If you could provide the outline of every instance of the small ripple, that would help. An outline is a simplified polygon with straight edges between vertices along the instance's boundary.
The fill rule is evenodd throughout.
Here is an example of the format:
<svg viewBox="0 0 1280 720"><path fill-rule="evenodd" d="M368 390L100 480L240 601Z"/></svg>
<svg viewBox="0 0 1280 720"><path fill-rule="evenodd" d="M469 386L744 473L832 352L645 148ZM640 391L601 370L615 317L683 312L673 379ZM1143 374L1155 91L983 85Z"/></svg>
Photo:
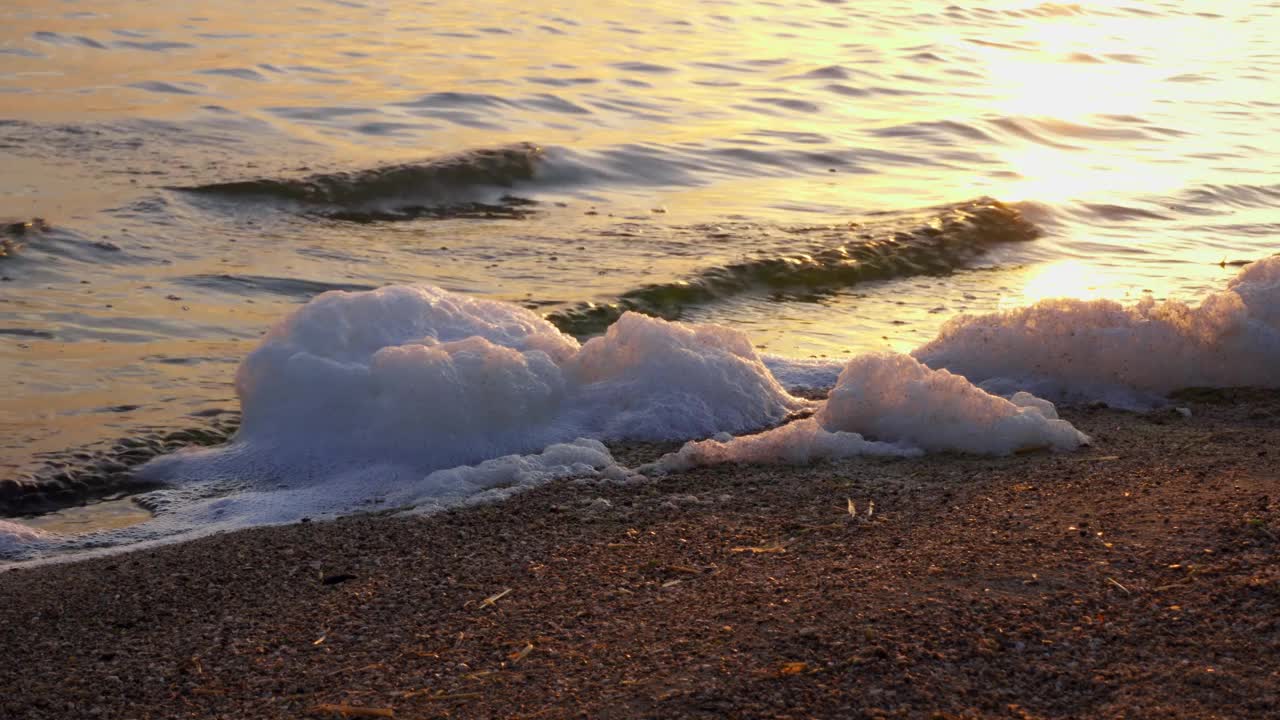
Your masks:
<svg viewBox="0 0 1280 720"><path fill-rule="evenodd" d="M1209 76L1197 73L1185 73L1165 78L1165 82L1182 83L1192 83L1213 82L1215 79Z"/></svg>
<svg viewBox="0 0 1280 720"><path fill-rule="evenodd" d="M797 112L812 113L817 113L821 111L821 107L815 103L807 101L789 98L771 97L759 97L751 99L753 102L760 103Z"/></svg>
<svg viewBox="0 0 1280 720"><path fill-rule="evenodd" d="M197 71L199 74L214 75L231 77L239 79L261 82L266 81L266 78L260 73L250 68L216 68Z"/></svg>
<svg viewBox="0 0 1280 720"><path fill-rule="evenodd" d="M489 108L509 106L510 102L498 96L487 94L455 92L437 92L424 95L414 100L394 103L394 105L405 107L426 109L445 108Z"/></svg>
<svg viewBox="0 0 1280 720"><path fill-rule="evenodd" d="M1059 142L1046 138L1027 128L1016 118L1001 117L989 120L990 124L1015 136L1038 144L1057 149L1078 151L1083 149L1082 147Z"/></svg>
<svg viewBox="0 0 1280 720"><path fill-rule="evenodd" d="M864 97L873 93L869 90L836 83L825 85L824 89L830 92L847 97Z"/></svg>
<svg viewBox="0 0 1280 720"><path fill-rule="evenodd" d="M821 79L834 80L846 80L852 77L853 73L844 67L837 65L830 65L811 70L806 72L794 75L790 75L782 78L784 80Z"/></svg>
<svg viewBox="0 0 1280 720"><path fill-rule="evenodd" d="M0 335L6 335L37 339L54 339L54 334L50 332L28 328L8 327L0 327Z"/></svg>
<svg viewBox="0 0 1280 720"><path fill-rule="evenodd" d="M137 41L129 41L116 41L111 44L119 48L134 49L152 52L166 52L172 50L194 48L195 46L189 43L169 41L153 41L149 42Z"/></svg>
<svg viewBox="0 0 1280 720"><path fill-rule="evenodd" d="M375 289L376 285L348 282L332 282L297 278L257 275L225 274L197 274L176 279L178 283L201 288L229 292L238 295L248 292L279 295L303 299L308 299L322 293L335 290L350 291L365 291Z"/></svg>
<svg viewBox="0 0 1280 720"><path fill-rule="evenodd" d="M204 87L194 83L184 83L180 85L157 81L146 81L129 84L128 87L154 93L190 95L200 94Z"/></svg>
<svg viewBox="0 0 1280 720"><path fill-rule="evenodd" d="M755 136L777 138L800 144L826 144L831 142L830 138L822 134L810 132L793 132L777 130L759 130L748 134Z"/></svg>
<svg viewBox="0 0 1280 720"><path fill-rule="evenodd" d="M540 94L526 98L520 102L524 106L561 114L582 115L593 114L590 109L577 105L552 94Z"/></svg>
<svg viewBox="0 0 1280 720"><path fill-rule="evenodd" d="M1228 184L1208 184L1191 189L1185 192L1179 201L1188 204L1242 208L1273 208L1280 204L1280 184L1270 185Z"/></svg>
<svg viewBox="0 0 1280 720"><path fill-rule="evenodd" d="M433 128L428 125L381 121L358 124L350 128L354 132L365 135L380 137L389 137L410 134Z"/></svg>
<svg viewBox="0 0 1280 720"><path fill-rule="evenodd" d="M1158 220L1167 220L1171 217L1153 211L1141 208L1116 204L1094 203L1083 203L1082 207L1086 208L1090 213L1099 218L1109 221Z"/></svg>
<svg viewBox="0 0 1280 720"><path fill-rule="evenodd" d="M676 68L645 62L632 61L628 62L613 63L610 67L630 72L637 72L653 74L668 74L677 72Z"/></svg>
<svg viewBox="0 0 1280 720"><path fill-rule="evenodd" d="M984 47L1020 51L1029 51L1034 52L1039 50L1035 43L1006 43L998 42L977 38L965 38L965 42Z"/></svg>
<svg viewBox="0 0 1280 720"><path fill-rule="evenodd" d="M891 126L872 130L871 134L882 137L918 137L937 138L948 135L955 136L971 140L991 141L993 138L979 129L966 124L955 121L943 120L945 121L924 121Z"/></svg>
<svg viewBox="0 0 1280 720"><path fill-rule="evenodd" d="M309 106L305 107L270 107L264 108L265 111L275 116L290 120L314 122L319 121L333 121L346 117L374 112L370 108L346 106L318 107Z"/></svg>
<svg viewBox="0 0 1280 720"><path fill-rule="evenodd" d="M598 79L586 77L572 78L560 78L533 76L526 76L524 80L531 83L556 87L572 87L576 86L596 84L600 82Z"/></svg>
<svg viewBox="0 0 1280 720"><path fill-rule="evenodd" d="M73 36L60 34L55 32L47 31L39 31L32 34L33 38L39 41L63 46L74 45L94 49L103 50L107 49L107 46L89 37L77 35Z"/></svg>
<svg viewBox="0 0 1280 720"><path fill-rule="evenodd" d="M1029 122L1041 130L1060 136L1075 138L1117 140L1145 139L1146 134L1140 130L1131 128L1109 128L1078 124L1051 118L1041 118Z"/></svg>

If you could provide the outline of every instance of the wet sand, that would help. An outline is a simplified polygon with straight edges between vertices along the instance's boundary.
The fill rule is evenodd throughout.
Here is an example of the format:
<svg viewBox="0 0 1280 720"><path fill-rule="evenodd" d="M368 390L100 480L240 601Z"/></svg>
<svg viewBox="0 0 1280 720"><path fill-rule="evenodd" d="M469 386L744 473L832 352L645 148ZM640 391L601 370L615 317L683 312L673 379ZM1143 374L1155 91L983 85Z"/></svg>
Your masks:
<svg viewBox="0 0 1280 720"><path fill-rule="evenodd" d="M997 459L942 455L918 460L865 460L793 468L720 466L627 487L558 483L500 503L425 518L361 517L239 532L116 557L0 572L0 716L9 718L273 718L369 716L416 718L961 717L1266 717L1280 700L1280 391L1215 391L1182 397L1192 416L1068 407L1062 414L1095 439L1094 446L1073 454L1036 453ZM652 459L661 448L631 446L616 453L628 465Z"/></svg>

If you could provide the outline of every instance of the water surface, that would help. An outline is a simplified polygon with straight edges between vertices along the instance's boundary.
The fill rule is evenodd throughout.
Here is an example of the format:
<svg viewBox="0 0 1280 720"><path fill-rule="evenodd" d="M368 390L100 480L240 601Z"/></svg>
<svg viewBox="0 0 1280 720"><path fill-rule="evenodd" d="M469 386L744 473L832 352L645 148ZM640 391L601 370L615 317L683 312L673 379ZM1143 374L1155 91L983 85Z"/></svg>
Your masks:
<svg viewBox="0 0 1280 720"><path fill-rule="evenodd" d="M560 319L658 287L661 303L642 310L741 327L765 351L784 355L837 357L880 347L907 351L928 339L949 316L1020 305L1044 297L1195 297L1235 273L1227 263L1274 253L1280 180L1274 168L1280 4L1257 2L1089 2L1067 5L1020 2L756 2L749 0L613 3L231 1L200 6L159 2L12 0L0 12L0 218L7 218L0 267L0 360L9 380L0 409L0 469L15 477L33 468L39 454L192 422L191 414L234 408L233 369L267 327L316 293L415 282L521 303ZM859 257L869 243L917 242L984 196L1012 205L1037 231L1011 242L978 239L945 262L919 258L878 275L810 272L833 257ZM709 295L686 298L678 288L726 277Z"/></svg>

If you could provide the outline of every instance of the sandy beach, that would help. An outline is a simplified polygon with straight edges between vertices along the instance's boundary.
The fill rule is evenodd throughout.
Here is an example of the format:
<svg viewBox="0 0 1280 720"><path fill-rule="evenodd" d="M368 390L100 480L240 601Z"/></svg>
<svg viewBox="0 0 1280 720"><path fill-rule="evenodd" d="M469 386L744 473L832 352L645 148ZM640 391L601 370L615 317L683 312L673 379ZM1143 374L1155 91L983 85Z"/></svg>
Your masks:
<svg viewBox="0 0 1280 720"><path fill-rule="evenodd" d="M1095 439L1092 447L1070 454L1034 453L995 460L946 454L911 460L863 460L799 467L721 467L698 470L635 487L558 482L503 503L419 518L365 516L244 531L101 559L0 573L0 715L10 718L114 718L481 717L1013 717L1017 718L1156 717L1260 718L1280 707L1280 473L1280 392L1241 390L1192 393L1179 399L1191 417L1170 410L1143 415L1098 408L1066 408L1064 416ZM637 464L665 448L634 445L616 450L621 462Z"/></svg>

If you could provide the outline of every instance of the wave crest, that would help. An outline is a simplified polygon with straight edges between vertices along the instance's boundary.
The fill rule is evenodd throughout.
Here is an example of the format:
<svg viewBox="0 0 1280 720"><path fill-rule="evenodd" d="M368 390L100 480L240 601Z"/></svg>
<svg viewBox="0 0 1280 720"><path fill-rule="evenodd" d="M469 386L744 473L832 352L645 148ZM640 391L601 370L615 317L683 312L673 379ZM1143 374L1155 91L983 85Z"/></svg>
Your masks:
<svg viewBox="0 0 1280 720"><path fill-rule="evenodd" d="M502 147L471 150L422 162L391 165L363 170L316 174L299 178L263 178L174 188L185 192L233 198L258 197L316 205L336 206L346 212L367 210L371 207L421 207L476 203L486 189L512 187L516 182L532 180L544 154L542 148L531 142Z"/></svg>
<svg viewBox="0 0 1280 720"><path fill-rule="evenodd" d="M802 290L810 292L845 288L862 282L918 275L937 275L953 272L987 250L993 244L1032 240L1041 232L1014 207L986 197L968 202L929 210L922 219L919 214L851 229L852 238L847 242L808 253L752 259L704 270L688 280L648 285L628 291L609 304L585 303L549 314L546 318L566 333L579 336L598 333L630 310L670 320L679 319L690 307L757 290Z"/></svg>

